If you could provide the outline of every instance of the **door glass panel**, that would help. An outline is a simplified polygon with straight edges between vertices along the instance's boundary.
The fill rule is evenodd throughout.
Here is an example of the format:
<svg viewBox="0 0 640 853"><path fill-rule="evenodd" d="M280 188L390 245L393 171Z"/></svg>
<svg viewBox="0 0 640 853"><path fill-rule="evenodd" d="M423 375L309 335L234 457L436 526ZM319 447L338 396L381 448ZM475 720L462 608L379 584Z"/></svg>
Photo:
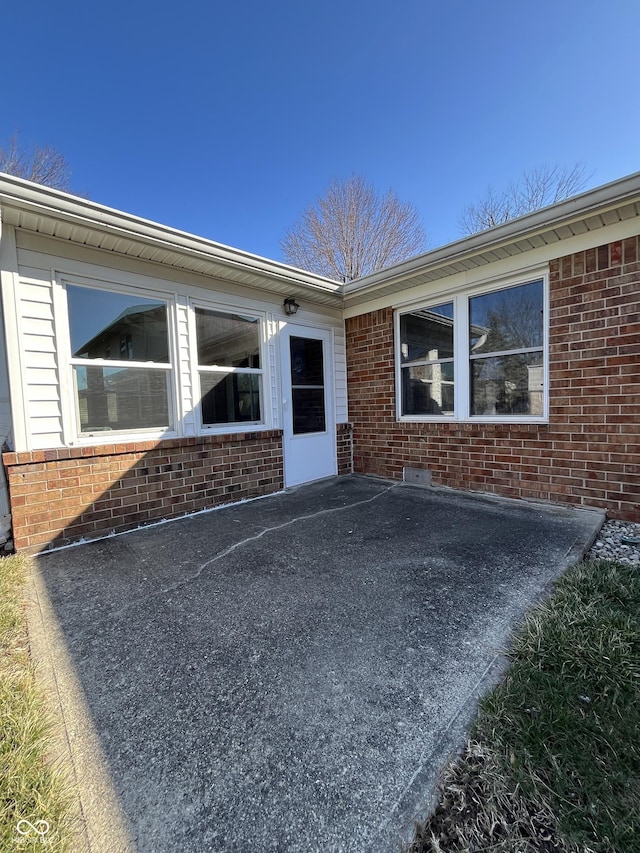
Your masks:
<svg viewBox="0 0 640 853"><path fill-rule="evenodd" d="M323 386L323 363L322 340L297 337L291 336L290 341L291 365L291 378L292 386Z"/></svg>
<svg viewBox="0 0 640 853"><path fill-rule="evenodd" d="M326 431L324 388L323 352L322 340L291 336L290 343L292 405L293 435Z"/></svg>
<svg viewBox="0 0 640 853"><path fill-rule="evenodd" d="M324 388L292 388L293 419L293 434L299 434L321 432L325 432Z"/></svg>

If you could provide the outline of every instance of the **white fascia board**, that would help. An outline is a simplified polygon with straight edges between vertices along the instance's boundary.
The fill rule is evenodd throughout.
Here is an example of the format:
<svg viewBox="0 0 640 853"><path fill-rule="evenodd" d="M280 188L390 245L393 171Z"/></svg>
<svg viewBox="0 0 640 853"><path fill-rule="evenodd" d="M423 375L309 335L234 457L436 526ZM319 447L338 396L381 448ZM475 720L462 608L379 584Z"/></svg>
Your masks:
<svg viewBox="0 0 640 853"><path fill-rule="evenodd" d="M60 221L68 222L98 231L104 231L134 240L197 256L283 282L301 288L301 292L315 289L340 295L342 291L342 283L237 249L225 245L68 194L0 173L0 207L13 208Z"/></svg>

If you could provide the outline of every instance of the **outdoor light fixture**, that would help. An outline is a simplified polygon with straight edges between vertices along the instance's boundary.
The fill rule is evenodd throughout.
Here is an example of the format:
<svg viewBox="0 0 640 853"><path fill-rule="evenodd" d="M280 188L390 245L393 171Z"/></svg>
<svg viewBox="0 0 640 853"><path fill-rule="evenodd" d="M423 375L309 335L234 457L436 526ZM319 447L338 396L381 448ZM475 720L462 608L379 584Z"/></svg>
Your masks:
<svg viewBox="0 0 640 853"><path fill-rule="evenodd" d="M299 305L294 298L285 298L284 303L284 308L285 312L288 316L292 316L296 314L300 306Z"/></svg>

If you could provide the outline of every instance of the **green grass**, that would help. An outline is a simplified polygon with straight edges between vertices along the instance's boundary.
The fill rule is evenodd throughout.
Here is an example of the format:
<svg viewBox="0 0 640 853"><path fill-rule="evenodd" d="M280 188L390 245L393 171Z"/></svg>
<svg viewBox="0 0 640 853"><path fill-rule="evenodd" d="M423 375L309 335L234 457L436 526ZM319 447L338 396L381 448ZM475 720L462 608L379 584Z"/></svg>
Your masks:
<svg viewBox="0 0 640 853"><path fill-rule="evenodd" d="M24 587L29 567L28 559L18 556L0 558L0 851L55 851L61 853L71 849L72 825L70 814L72 799L70 786L64 774L47 760L52 729L44 698L36 683L35 667L29 655L24 605ZM49 828L45 834L38 835L21 821L28 821L43 833L47 821ZM18 832L18 824L25 835Z"/></svg>
<svg viewBox="0 0 640 853"><path fill-rule="evenodd" d="M596 853L632 853L640 850L640 570L619 563L598 561L576 565L559 581L551 598L531 612L515 639L510 652L511 667L502 682L482 704L473 737L461 759L446 770L439 804L430 820L417 831L412 853L438 853L442 851L592 851Z"/></svg>

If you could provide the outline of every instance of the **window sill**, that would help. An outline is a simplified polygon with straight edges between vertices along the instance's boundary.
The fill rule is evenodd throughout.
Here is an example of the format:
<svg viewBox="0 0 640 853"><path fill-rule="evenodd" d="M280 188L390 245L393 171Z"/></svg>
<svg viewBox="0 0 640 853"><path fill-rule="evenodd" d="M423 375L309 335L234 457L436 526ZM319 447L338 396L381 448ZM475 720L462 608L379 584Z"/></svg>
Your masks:
<svg viewBox="0 0 640 853"><path fill-rule="evenodd" d="M93 447L97 446L155 442L179 438L180 436L176 430L111 432L106 430L93 433L81 434L69 441L67 447L74 448Z"/></svg>
<svg viewBox="0 0 640 853"><path fill-rule="evenodd" d="M272 428L261 422L244 422L238 423L219 424L214 426L201 426L199 434L203 436L220 435L225 435L237 433L266 431Z"/></svg>
<svg viewBox="0 0 640 853"><path fill-rule="evenodd" d="M443 416L402 416L396 419L398 423L423 423L446 424L476 424L480 425L487 424L495 424L504 426L528 424L536 424L545 425L549 423L549 419L542 417L515 417L511 418L497 417L484 417L480 416L471 418L458 418Z"/></svg>

